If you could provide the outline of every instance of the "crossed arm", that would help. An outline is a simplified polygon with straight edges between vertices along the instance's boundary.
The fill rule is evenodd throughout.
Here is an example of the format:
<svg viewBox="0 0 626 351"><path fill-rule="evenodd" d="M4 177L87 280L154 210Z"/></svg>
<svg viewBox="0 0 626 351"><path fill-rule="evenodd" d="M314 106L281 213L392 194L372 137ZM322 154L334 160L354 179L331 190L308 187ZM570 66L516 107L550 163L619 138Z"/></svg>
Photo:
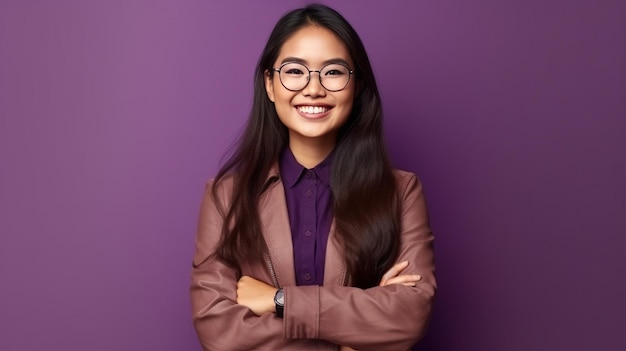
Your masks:
<svg viewBox="0 0 626 351"><path fill-rule="evenodd" d="M278 289L257 279L247 276L242 276L237 283L237 303L249 308L255 315L259 316L264 313L275 313L274 297ZM378 286L385 286L395 284L400 284L406 286L415 286L421 280L421 276L417 274L409 274L401 275L400 273L408 267L409 261L404 261L396 264L384 274Z"/></svg>
<svg viewBox="0 0 626 351"><path fill-rule="evenodd" d="M312 342L327 342L331 345L348 345L359 350L405 350L415 343L424 331L429 317L435 290L432 237L428 224L420 184L414 176L403 176L400 180L402 188L402 243L397 264L384 275L379 286L368 289L340 286L285 286L285 315L283 320L275 317L273 299L276 289L256 279L237 276L236 272L209 255L215 248L222 223L221 217L217 213L210 197L206 197L203 205L197 240L197 248L192 275L191 301L194 314L194 323L201 342L206 349L248 350L253 349L307 349L312 347ZM271 281L270 277L256 277L266 282Z"/></svg>
<svg viewBox="0 0 626 351"><path fill-rule="evenodd" d="M244 306L248 307L255 315L259 316L264 313L276 313L274 300L273 298L278 289L261 281L248 276L242 276L237 283L237 303ZM406 286L415 286L421 280L421 276L416 274L409 274L401 275L401 272L407 268L409 263L407 260L396 264L384 274L378 286L385 286L395 284L400 284ZM347 346L341 346L339 351L357 351Z"/></svg>

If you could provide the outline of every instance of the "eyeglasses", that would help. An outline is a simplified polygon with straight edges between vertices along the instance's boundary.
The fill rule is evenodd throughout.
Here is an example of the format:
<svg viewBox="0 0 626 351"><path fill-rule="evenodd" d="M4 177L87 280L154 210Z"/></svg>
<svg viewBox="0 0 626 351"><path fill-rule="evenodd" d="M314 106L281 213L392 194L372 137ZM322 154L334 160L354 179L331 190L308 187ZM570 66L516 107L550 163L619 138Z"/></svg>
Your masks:
<svg viewBox="0 0 626 351"><path fill-rule="evenodd" d="M311 73L316 72L319 74L319 81L323 88L329 91L334 92L341 91L347 86L354 71L349 69L346 65L338 63L327 64L318 70L310 70L304 64L292 62L287 62L272 70L278 72L281 83L287 90L294 91L299 91L304 89L310 81Z"/></svg>

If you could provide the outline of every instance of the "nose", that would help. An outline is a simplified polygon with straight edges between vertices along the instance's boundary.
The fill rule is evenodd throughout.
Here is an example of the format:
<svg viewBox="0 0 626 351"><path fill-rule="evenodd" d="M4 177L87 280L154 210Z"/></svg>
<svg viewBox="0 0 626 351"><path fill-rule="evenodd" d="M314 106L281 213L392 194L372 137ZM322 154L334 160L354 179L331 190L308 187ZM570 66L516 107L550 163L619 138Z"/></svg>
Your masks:
<svg viewBox="0 0 626 351"><path fill-rule="evenodd" d="M309 80L302 92L306 96L315 96L313 97L321 96L325 96L326 92L325 88L321 84L321 78L319 69L314 71L310 71L309 76ZM313 77L313 73L317 73L317 77Z"/></svg>

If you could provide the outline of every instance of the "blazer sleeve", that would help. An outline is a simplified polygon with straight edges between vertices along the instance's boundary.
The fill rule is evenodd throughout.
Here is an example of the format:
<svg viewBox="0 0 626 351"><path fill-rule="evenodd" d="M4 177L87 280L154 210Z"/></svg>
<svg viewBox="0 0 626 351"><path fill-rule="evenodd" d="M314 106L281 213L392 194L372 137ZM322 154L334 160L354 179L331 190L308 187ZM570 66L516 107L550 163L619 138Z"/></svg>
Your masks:
<svg viewBox="0 0 626 351"><path fill-rule="evenodd" d="M423 277L414 288L397 284L366 289L338 286L285 287L285 336L289 338L319 338L341 345L346 345L361 351L372 350L384 351L389 350L395 351L408 349L420 339L426 330L436 289L434 272L433 237L429 226L426 207L420 182L413 174L404 172L397 178L401 191L402 206L401 219L401 246L398 262L408 260L409 264L403 274L419 274Z"/></svg>
<svg viewBox="0 0 626 351"><path fill-rule="evenodd" d="M310 344L313 340L294 340L283 338L283 320L278 318L272 313L256 316L247 307L236 304L236 285L238 278L236 270L227 266L212 256L220 237L223 220L216 207L211 192L212 180L206 186L200 213L198 229L196 239L196 249L191 276L191 285L190 294L194 325L201 344L204 350L265 350L298 349L300 343L305 350L304 345ZM220 198L225 198L225 191Z"/></svg>

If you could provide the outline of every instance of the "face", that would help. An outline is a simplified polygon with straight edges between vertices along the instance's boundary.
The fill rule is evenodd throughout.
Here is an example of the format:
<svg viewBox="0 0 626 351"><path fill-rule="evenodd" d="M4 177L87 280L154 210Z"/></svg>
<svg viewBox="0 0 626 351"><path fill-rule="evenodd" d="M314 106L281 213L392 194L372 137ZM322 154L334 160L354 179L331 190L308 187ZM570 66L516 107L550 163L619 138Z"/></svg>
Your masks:
<svg viewBox="0 0 626 351"><path fill-rule="evenodd" d="M279 118L289 131L290 145L293 151L299 145L315 145L323 147L335 147L338 129L346 122L351 112L355 93L354 77L350 77L350 81L344 89L339 91L330 91L321 86L318 72L311 72L310 80L304 89L297 91L290 91L281 84L279 73L275 71L266 74L266 90L269 98L274 104ZM351 71L354 66L347 49L343 42L327 29L319 26L312 25L303 28L294 33L283 45L273 67L278 68L286 62L298 62L303 64L310 70L319 70L328 63L343 62ZM327 72L323 71L325 84L329 87L336 71Z"/></svg>

